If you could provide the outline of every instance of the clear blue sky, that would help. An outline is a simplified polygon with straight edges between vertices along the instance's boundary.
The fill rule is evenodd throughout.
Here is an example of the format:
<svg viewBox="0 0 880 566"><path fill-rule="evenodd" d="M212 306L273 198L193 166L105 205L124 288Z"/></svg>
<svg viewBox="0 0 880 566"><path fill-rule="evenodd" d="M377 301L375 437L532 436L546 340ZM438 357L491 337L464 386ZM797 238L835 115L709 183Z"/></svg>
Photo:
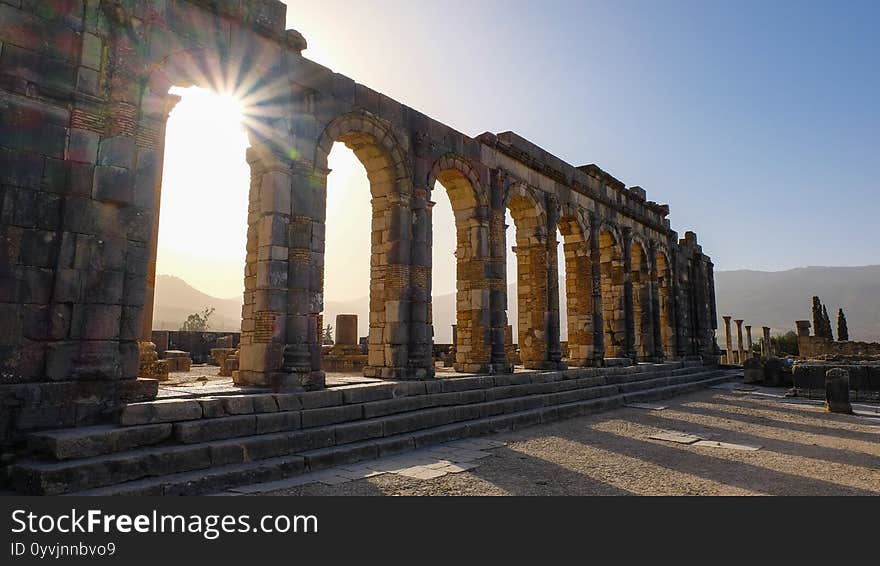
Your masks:
<svg viewBox="0 0 880 566"><path fill-rule="evenodd" d="M479 0L289 0L288 26L300 30L311 45L303 54L471 135L512 130L574 165L596 163L627 184L644 186L651 200L671 204L673 229L694 229L719 269L781 269L809 265L855 265L880 263L880 184L877 180L880 151L880 2L688 2L670 1L606 2Z"/></svg>

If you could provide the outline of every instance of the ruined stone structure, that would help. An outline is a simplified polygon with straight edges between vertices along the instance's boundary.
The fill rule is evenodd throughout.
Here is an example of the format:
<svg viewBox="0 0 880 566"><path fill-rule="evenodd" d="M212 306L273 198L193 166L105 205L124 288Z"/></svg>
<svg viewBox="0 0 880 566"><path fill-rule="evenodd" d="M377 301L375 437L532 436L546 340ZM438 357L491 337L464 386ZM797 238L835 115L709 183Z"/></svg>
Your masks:
<svg viewBox="0 0 880 566"><path fill-rule="evenodd" d="M95 422L121 403L154 397L156 381L138 380L139 342L150 338L165 125L176 100L168 88L195 86L239 93L246 107L251 177L238 384L322 388L321 344L327 157L334 142L346 143L367 169L373 205L368 364L366 375L390 379L423 379L433 377L431 301L432 190L447 190L456 215L458 300L456 370L497 374L510 371L507 301L519 301L519 351L526 368L602 365L604 359L654 360L716 355L713 265L690 231L680 240L668 221L669 207L647 200L644 189L627 186L595 165L573 167L510 131L472 138L301 56L307 44L299 32L285 29L285 5L274 0L71 0L62 2L0 2L0 224L0 436L11 437L22 431ZM563 234L570 359L561 359L556 228ZM504 211L511 210L516 230L515 242L505 241ZM515 247L519 272L505 273L505 251ZM506 297L509 278L517 277L519 297Z"/></svg>
<svg viewBox="0 0 880 566"><path fill-rule="evenodd" d="M880 343L856 341L837 341L825 337L810 334L811 322L802 320L796 322L799 356L806 358L813 358L825 356L841 356L859 359L868 359L880 356Z"/></svg>

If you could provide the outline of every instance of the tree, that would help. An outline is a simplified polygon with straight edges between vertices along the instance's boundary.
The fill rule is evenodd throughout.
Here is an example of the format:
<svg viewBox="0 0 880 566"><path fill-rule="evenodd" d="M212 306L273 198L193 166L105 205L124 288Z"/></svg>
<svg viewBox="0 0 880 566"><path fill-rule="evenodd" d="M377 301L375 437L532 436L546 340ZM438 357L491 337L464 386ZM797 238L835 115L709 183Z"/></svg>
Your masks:
<svg viewBox="0 0 880 566"><path fill-rule="evenodd" d="M817 337L824 337L825 328L822 310L822 305L818 296L813 296L812 301L812 323L814 331L814 335Z"/></svg>
<svg viewBox="0 0 880 566"><path fill-rule="evenodd" d="M187 331L204 332L208 331L210 327L209 320L210 316L214 313L215 308L211 307L212 308L206 308L200 312L194 313L188 316L186 321L182 325L180 329L182 331Z"/></svg>
<svg viewBox="0 0 880 566"><path fill-rule="evenodd" d="M771 342L772 350L775 354L780 356L789 355L795 356L799 355L797 335L794 331L789 331L782 335L771 336ZM757 342L753 344L753 351L760 354L763 350L764 339L762 336Z"/></svg>
<svg viewBox="0 0 880 566"><path fill-rule="evenodd" d="M822 305L822 311L824 327L824 336L830 340L834 341L830 319L825 305Z"/></svg>
<svg viewBox="0 0 880 566"><path fill-rule="evenodd" d="M841 307L838 313L837 324L838 341L848 341L849 339L847 321L844 313Z"/></svg>
<svg viewBox="0 0 880 566"><path fill-rule="evenodd" d="M323 345L334 345L333 334L333 328L331 324L328 324L323 330L323 337L322 341Z"/></svg>

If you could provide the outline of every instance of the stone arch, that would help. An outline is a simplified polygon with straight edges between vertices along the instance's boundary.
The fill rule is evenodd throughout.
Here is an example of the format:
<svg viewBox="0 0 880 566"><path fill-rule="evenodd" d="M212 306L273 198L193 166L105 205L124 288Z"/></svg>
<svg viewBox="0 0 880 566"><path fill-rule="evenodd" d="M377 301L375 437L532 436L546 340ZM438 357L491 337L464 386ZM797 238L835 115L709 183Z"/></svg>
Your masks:
<svg viewBox="0 0 880 566"><path fill-rule="evenodd" d="M380 198L393 194L408 198L412 193L410 163L402 144L397 138L390 124L365 110L359 110L342 115L330 122L319 137L315 151L314 166L317 171L327 171L327 159L334 143L341 142L354 152L367 171L373 197Z"/></svg>
<svg viewBox="0 0 880 566"><path fill-rule="evenodd" d="M622 237L618 229L612 224L603 222L599 227L600 277L604 342L606 358L625 358L627 342L626 333L625 282L624 258Z"/></svg>
<svg viewBox="0 0 880 566"><path fill-rule="evenodd" d="M542 193L540 199L532 189L520 181L508 187L502 203L509 209L515 225L515 244L513 248L517 259L518 342L523 365L530 369L557 368L559 360L553 360L552 347L548 330L553 308L549 303L550 295L548 271L551 267L550 247L555 245L555 226L552 232L548 229L548 215ZM558 343L556 350L558 356Z"/></svg>
<svg viewBox="0 0 880 566"><path fill-rule="evenodd" d="M676 358L675 329L674 315L675 317L673 282L673 269L668 252L664 249L659 249L656 254L657 291L659 316L655 317L659 325L659 333L654 333L659 336L663 354L668 359Z"/></svg>
<svg viewBox="0 0 880 566"><path fill-rule="evenodd" d="M568 358L564 361L571 366L586 366L592 364L594 357L594 331L592 257L589 240L589 231L585 226L582 213L573 205L562 205L560 209L559 220L557 224L559 231L562 235L563 242L568 338Z"/></svg>
<svg viewBox="0 0 880 566"><path fill-rule="evenodd" d="M428 176L428 189L432 190L438 181L446 191L453 209L456 234L456 355L455 370L463 372L481 372L490 371L492 360L492 331L491 308L492 281L490 241L491 234L488 200L484 187L476 170L467 160L460 156L451 153L443 156L435 162Z"/></svg>
<svg viewBox="0 0 880 566"><path fill-rule="evenodd" d="M413 212L411 208L412 178L408 155L388 123L364 110L347 113L328 123L317 141L312 176L318 180L315 198L321 203L318 230L321 235L319 289L323 294L323 237L326 218L326 195L327 159L334 142L341 142L351 149L366 170L370 184L372 212L369 306L370 315L369 328L368 364L364 371L366 376L388 378L426 377L432 372L430 367L415 367L410 362L412 299L412 260ZM300 215L294 202L294 217ZM431 363L429 356L423 362Z"/></svg>
<svg viewBox="0 0 880 566"><path fill-rule="evenodd" d="M133 86L138 94L137 132L135 136L137 152L133 183L140 193L135 201L144 204L153 221L146 275L143 334L148 341L151 328L166 122L179 97L169 93L171 86L188 87L195 86L238 97L251 96L243 109L243 126L251 145L246 157L251 173L247 232L246 257L243 272L245 290L242 309L240 370L236 378L237 385L265 385L288 382L312 388L323 386L323 375L309 363L309 353L302 357L307 361L296 368L285 362L285 350L290 341L291 322L288 309L286 265L279 261L261 261L260 250L272 248L279 254L289 246L286 227L290 221L291 162L287 154L288 129L284 124L288 111L280 102L289 83L279 79L269 86L266 78L278 74L265 64L266 58L233 51L219 43L211 47L175 45L153 60L142 65L135 73ZM245 72L241 63L252 58ZM258 106L271 103L271 111Z"/></svg>

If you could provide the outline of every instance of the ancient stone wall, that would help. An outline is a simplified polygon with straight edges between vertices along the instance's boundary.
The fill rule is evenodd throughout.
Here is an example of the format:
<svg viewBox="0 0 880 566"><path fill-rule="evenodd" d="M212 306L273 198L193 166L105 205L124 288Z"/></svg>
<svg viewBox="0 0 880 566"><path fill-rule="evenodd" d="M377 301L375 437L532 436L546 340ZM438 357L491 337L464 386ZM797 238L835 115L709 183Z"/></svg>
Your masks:
<svg viewBox="0 0 880 566"><path fill-rule="evenodd" d="M165 123L177 99L168 93L170 86L198 86L237 94L245 107L251 176L238 384L322 388L321 346L326 208L327 157L335 141L350 146L367 171L373 204L368 363L364 373L382 378L417 379L433 376L431 301L432 192L437 184L449 193L455 211L458 261L458 329L456 367L463 371L504 372L512 370L505 339L508 300L519 300L519 343L523 364L532 368L561 368L556 229L562 230L569 288L570 364L602 364L605 357L654 358L715 354L712 264L689 231L681 241L670 227L668 206L648 201L644 189L626 186L595 165L573 167L511 132L470 137L301 56L306 42L298 32L285 29L286 6L275 0L66 0L62 2L0 1L0 331L0 432L5 438L21 431L93 422L124 401L154 395L156 382L138 382L138 342L150 336ZM516 225L516 242L505 241L504 213L510 209ZM519 273L506 274L505 252L515 246ZM519 280L519 297L506 297L509 277Z"/></svg>

